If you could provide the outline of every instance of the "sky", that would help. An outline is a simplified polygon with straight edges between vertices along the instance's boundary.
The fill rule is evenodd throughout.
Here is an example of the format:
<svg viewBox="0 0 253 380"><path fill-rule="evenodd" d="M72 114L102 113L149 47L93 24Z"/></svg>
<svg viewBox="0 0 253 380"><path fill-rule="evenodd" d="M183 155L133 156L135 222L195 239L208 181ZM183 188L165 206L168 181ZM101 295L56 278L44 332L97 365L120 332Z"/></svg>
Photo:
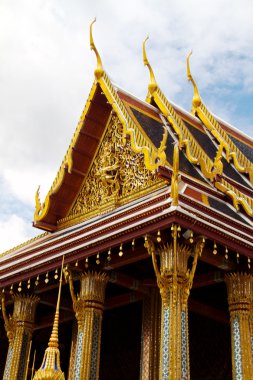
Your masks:
<svg viewBox="0 0 253 380"><path fill-rule="evenodd" d="M145 99L149 78L148 73L142 62L142 41L148 34L147 53L158 83L168 99L191 111L192 88L186 77L186 56L192 48L191 69L203 100L210 110L248 135L253 137L253 4L252 0L176 0L125 0L0 0L0 232L0 253L5 251L43 232L32 227L36 190L40 184L42 202L49 190L70 142L93 82L96 59L89 46L89 25L95 16L97 21L93 29L93 36L107 73L116 84L140 98Z"/></svg>

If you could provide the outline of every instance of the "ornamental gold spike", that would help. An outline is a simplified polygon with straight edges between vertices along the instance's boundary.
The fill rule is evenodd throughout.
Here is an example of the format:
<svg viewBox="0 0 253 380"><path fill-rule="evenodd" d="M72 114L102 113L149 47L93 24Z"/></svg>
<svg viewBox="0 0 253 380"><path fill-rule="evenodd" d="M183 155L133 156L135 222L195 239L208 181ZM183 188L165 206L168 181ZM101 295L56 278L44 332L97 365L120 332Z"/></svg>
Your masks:
<svg viewBox="0 0 253 380"><path fill-rule="evenodd" d="M59 283L59 287L57 303L52 332L49 340L48 347L45 352L42 364L39 370L35 374L33 380L65 380L65 376L60 367L60 355L58 339L59 314L60 300L61 296L62 280L63 267L64 261L64 257L63 255L62 263L60 279Z"/></svg>
<svg viewBox="0 0 253 380"><path fill-rule="evenodd" d="M92 27L95 22L96 22L96 18L94 18L90 25L90 47L95 53L97 60L97 67L94 72L96 78L99 80L102 76L104 72L103 65L102 66L102 61L99 54L97 49L94 43L92 32Z"/></svg>
<svg viewBox="0 0 253 380"><path fill-rule="evenodd" d="M150 76L150 83L148 87L150 93L152 96L152 94L157 88L158 87L157 84L154 74L154 73L150 64L147 57L146 50L146 42L149 38L149 36L147 36L145 40L143 42L143 60L144 66L147 66L149 70Z"/></svg>
<svg viewBox="0 0 253 380"><path fill-rule="evenodd" d="M39 214L42 208L42 205L40 199L40 186L38 186L38 188L35 194L35 215Z"/></svg>
<svg viewBox="0 0 253 380"><path fill-rule="evenodd" d="M194 95L192 100L192 104L194 108L196 108L200 106L202 102L201 100L197 86L191 74L190 67L190 56L192 55L192 51L191 50L187 57L187 74L188 80L192 82L193 87L194 91Z"/></svg>

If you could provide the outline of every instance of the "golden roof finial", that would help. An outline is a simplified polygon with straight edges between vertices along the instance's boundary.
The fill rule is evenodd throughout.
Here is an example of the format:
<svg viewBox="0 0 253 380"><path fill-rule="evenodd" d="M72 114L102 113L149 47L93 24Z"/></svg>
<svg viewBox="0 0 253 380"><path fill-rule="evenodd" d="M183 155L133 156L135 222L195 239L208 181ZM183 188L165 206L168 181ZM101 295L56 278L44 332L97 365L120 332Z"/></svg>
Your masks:
<svg viewBox="0 0 253 380"><path fill-rule="evenodd" d="M149 38L149 36L147 36L143 42L143 60L144 66L147 66L149 70L150 74L150 83L148 87L151 95L157 88L157 83L155 78L154 73L150 64L147 57L146 50L146 45L145 47L146 42Z"/></svg>
<svg viewBox="0 0 253 380"><path fill-rule="evenodd" d="M191 50L187 57L187 76L189 81L191 81L194 89L194 95L192 101L193 107L197 108L198 107L200 106L202 102L200 97L198 89L194 80L191 74L190 67L190 57L192 54L192 50Z"/></svg>
<svg viewBox="0 0 253 380"><path fill-rule="evenodd" d="M64 261L64 257L63 255L62 263L60 279L59 283L59 287L57 303L52 332L49 340L48 347L45 352L42 364L39 370L35 374L33 380L65 380L65 376L60 367L60 355L58 339L59 315L59 311L61 294L62 282L62 278Z"/></svg>
<svg viewBox="0 0 253 380"><path fill-rule="evenodd" d="M96 22L96 18L94 18L90 25L90 47L95 53L97 60L97 67L94 72L96 78L99 79L100 79L104 72L102 62L100 56L96 47L94 43L92 32L92 27L95 22Z"/></svg>

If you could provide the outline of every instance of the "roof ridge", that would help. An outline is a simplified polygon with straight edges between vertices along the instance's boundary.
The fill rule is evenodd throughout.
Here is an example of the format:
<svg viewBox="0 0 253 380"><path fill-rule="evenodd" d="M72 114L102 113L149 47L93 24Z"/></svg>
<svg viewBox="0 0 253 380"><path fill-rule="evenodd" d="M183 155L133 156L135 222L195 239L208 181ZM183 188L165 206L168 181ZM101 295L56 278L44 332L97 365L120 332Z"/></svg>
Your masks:
<svg viewBox="0 0 253 380"><path fill-rule="evenodd" d="M228 134L208 109L202 101L197 87L190 70L190 65L189 61L192 51L187 58L187 70L188 80L192 82L194 93L192 101L192 113L198 116L203 123L216 139L219 143L219 148L215 160L217 162L221 160L224 148L226 152L226 158L227 162L231 162L231 158L238 172L248 174L251 184L253 184L253 164L241 151L234 143L228 135Z"/></svg>

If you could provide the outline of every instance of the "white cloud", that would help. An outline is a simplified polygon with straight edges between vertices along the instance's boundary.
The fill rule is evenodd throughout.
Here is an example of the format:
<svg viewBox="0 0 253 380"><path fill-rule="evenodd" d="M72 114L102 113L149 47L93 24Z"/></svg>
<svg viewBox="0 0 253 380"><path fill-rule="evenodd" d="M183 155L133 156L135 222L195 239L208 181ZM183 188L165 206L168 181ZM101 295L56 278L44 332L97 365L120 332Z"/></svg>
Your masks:
<svg viewBox="0 0 253 380"><path fill-rule="evenodd" d="M33 236L39 235L35 229L32 230L31 225L27 223L20 217L14 214L8 218L0 221L0 252L4 252L9 249L23 243L29 239Z"/></svg>

